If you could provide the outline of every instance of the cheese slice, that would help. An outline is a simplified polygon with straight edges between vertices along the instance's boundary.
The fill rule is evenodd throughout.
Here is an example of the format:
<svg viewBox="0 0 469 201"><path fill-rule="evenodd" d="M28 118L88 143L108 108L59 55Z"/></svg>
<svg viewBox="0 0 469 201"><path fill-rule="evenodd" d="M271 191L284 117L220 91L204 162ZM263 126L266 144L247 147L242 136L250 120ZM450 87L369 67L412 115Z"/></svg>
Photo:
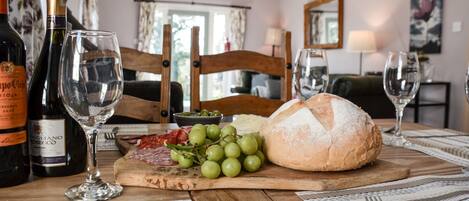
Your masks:
<svg viewBox="0 0 469 201"><path fill-rule="evenodd" d="M242 135L252 133L259 132L264 123L266 122L267 118L261 116L248 114L244 114L240 115L236 115L233 117L234 121L230 124L235 127L238 135Z"/></svg>

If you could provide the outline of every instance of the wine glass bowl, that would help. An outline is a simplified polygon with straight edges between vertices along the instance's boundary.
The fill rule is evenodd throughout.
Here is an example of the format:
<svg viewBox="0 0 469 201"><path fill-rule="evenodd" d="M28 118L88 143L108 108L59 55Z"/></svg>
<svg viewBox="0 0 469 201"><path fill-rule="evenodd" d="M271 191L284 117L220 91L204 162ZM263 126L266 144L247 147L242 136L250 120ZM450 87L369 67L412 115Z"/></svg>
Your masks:
<svg viewBox="0 0 469 201"><path fill-rule="evenodd" d="M114 108L122 97L123 89L123 74L119 47L115 33L100 31L85 31L80 30L68 32L62 50L59 71L59 93L62 101L67 111L81 126L85 132L87 140L88 151L87 168L87 175L84 183L70 187L64 194L71 200L106 200L118 196L122 191L122 187L118 185L103 182L100 178L100 173L97 167L95 156L96 149L95 145L96 139L96 135L98 127L106 122L114 113Z"/></svg>
<svg viewBox="0 0 469 201"><path fill-rule="evenodd" d="M327 85L329 80L328 73L328 66L326 54L324 50L314 49L302 49L297 52L297 54L293 71L293 97L298 98L304 100L308 99L312 96L326 91Z"/></svg>
<svg viewBox="0 0 469 201"><path fill-rule="evenodd" d="M383 82L385 93L394 105L396 109L396 128L393 136L388 144L399 146L404 146L408 141L403 138L401 134L401 125L404 108L415 96L419 88L420 84L419 61L416 53L410 53L400 51L402 52L390 52L388 55L385 66Z"/></svg>

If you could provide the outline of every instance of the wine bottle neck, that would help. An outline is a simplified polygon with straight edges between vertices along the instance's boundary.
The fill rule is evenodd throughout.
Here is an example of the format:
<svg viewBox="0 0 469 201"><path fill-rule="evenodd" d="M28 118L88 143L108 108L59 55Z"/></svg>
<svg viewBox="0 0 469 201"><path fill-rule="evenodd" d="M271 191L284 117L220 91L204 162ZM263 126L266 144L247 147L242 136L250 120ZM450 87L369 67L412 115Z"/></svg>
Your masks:
<svg viewBox="0 0 469 201"><path fill-rule="evenodd" d="M47 29L49 30L66 29L67 21L67 20L66 16L48 16Z"/></svg>

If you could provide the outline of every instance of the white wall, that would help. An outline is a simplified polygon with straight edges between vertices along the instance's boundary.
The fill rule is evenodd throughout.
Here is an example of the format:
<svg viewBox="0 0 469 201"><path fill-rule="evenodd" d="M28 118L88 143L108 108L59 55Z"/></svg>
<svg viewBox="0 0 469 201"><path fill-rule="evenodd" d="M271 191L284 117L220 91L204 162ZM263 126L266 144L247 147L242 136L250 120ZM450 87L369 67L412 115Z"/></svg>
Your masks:
<svg viewBox="0 0 469 201"><path fill-rule="evenodd" d="M410 0L344 0L344 48L328 51L331 73L358 73L359 55L346 52L347 37L350 30L361 29L367 29L375 31L379 50L377 53L367 54L364 60L364 71L382 71L384 67L384 61L388 50L408 50L409 39L410 5ZM464 75L468 58L469 36L469 12L467 12L469 1L465 0L444 1L443 16L443 37L442 54L430 55L431 62L436 65L435 80L451 81L452 85L451 96L450 121L450 127L458 130L469 129L468 123L469 117L463 89ZM308 0L281 0L280 4L281 12L281 23L284 28L292 31L292 45L294 49L301 48L303 44L303 6ZM443 110L435 108L423 109L420 117L424 123L438 127L442 127ZM463 32L453 33L451 29L453 21L463 21ZM442 90L428 91L423 96L434 98L443 99Z"/></svg>
<svg viewBox="0 0 469 201"><path fill-rule="evenodd" d="M264 39L267 28L271 26L279 27L279 23L280 13L278 0L204 0L196 2L201 2L223 4L230 5L228 4L248 6L252 7L252 9L248 11L246 32L245 49L257 51L270 55L271 47L264 45ZM99 28L103 30L107 30L116 32L118 36L119 42L122 46L129 47L136 47L136 42L138 35L138 27L139 3L135 2L132 0L97 0L99 17ZM69 2L69 6L72 10L72 12L78 14L78 5Z"/></svg>

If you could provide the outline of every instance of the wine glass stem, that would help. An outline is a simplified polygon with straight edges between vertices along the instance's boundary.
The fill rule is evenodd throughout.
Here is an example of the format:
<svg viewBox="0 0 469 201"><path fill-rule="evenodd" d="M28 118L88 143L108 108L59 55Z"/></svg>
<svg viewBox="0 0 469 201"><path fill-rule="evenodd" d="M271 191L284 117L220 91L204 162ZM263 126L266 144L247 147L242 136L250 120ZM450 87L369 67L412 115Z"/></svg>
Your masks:
<svg viewBox="0 0 469 201"><path fill-rule="evenodd" d="M396 106L396 126L394 135L397 137L400 137L401 135L401 129L402 119L403 115L404 107L400 106Z"/></svg>
<svg viewBox="0 0 469 201"><path fill-rule="evenodd" d="M87 171L86 182L89 183L95 183L99 181L100 181L100 173L97 165L96 158L96 140L97 130L94 128L84 128L86 136L87 142Z"/></svg>

